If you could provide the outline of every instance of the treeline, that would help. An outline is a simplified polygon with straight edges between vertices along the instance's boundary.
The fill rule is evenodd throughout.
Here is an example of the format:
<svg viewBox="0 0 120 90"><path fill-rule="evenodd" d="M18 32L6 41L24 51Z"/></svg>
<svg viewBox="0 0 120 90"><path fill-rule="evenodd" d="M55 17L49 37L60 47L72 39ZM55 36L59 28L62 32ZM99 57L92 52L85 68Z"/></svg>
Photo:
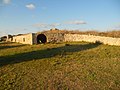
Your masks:
<svg viewBox="0 0 120 90"><path fill-rule="evenodd" d="M0 38L0 42L5 41L6 41L7 37L8 36L3 36L1 37Z"/></svg>
<svg viewBox="0 0 120 90"><path fill-rule="evenodd" d="M60 30L56 29L58 30L54 30L52 31L53 30L47 31L47 32L51 33L49 32L56 32L57 34L57 32L61 33L72 34L76 34L89 35L101 36L112 37L116 38L120 38L120 30L116 30L103 32L95 31L94 30L92 31L93 30L87 31L73 30ZM46 32L46 31L43 31L45 32Z"/></svg>
<svg viewBox="0 0 120 90"><path fill-rule="evenodd" d="M113 31L100 32L96 31L78 31L80 30L73 31L75 30L69 31L65 30L64 32L66 33L77 34L81 34L90 35L103 36L109 37L120 38L120 30L116 31L115 30Z"/></svg>

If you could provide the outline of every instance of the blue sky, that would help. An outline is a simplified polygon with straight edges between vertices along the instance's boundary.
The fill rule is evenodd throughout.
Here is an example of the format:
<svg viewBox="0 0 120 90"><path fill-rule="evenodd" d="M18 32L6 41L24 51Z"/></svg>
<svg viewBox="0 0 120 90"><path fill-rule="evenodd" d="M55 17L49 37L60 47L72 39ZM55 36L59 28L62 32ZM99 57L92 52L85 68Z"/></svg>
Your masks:
<svg viewBox="0 0 120 90"><path fill-rule="evenodd" d="M120 0L0 0L0 37L1 35L10 34L14 34L25 33L36 32L53 28L65 29L72 30L91 30L106 31L114 29L120 29Z"/></svg>

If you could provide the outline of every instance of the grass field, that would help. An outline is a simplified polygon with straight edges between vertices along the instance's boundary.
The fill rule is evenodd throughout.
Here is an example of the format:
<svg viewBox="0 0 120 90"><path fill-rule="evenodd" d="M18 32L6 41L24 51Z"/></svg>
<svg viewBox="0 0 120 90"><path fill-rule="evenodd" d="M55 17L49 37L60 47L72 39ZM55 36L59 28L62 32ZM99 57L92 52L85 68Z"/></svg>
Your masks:
<svg viewBox="0 0 120 90"><path fill-rule="evenodd" d="M98 44L93 44L84 42L80 42L76 43L72 42L70 43L49 44L33 45L27 45L11 43L0 43L0 90L120 90L120 47L118 46L113 46Z"/></svg>

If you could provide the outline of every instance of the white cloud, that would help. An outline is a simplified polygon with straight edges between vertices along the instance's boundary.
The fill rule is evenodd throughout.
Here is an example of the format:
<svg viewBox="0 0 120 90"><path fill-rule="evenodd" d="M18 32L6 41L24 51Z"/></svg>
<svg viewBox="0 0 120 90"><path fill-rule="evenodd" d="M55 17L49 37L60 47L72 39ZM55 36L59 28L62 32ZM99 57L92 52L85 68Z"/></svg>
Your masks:
<svg viewBox="0 0 120 90"><path fill-rule="evenodd" d="M27 4L26 7L27 8L31 10L35 9L35 5L33 4Z"/></svg>
<svg viewBox="0 0 120 90"><path fill-rule="evenodd" d="M120 24L116 27L120 28Z"/></svg>
<svg viewBox="0 0 120 90"><path fill-rule="evenodd" d="M10 4L11 2L11 0L3 0L3 3L6 4Z"/></svg>
<svg viewBox="0 0 120 90"><path fill-rule="evenodd" d="M88 24L84 21L77 20L73 21L65 22L65 24L72 24L77 25L84 24Z"/></svg>
<svg viewBox="0 0 120 90"><path fill-rule="evenodd" d="M58 23L54 23L52 24L48 25L52 27L53 27L53 28L57 26L60 26L62 24Z"/></svg>
<svg viewBox="0 0 120 90"><path fill-rule="evenodd" d="M115 29L120 30L120 24L119 24L115 26L112 28Z"/></svg>
<svg viewBox="0 0 120 90"><path fill-rule="evenodd" d="M37 23L39 24L35 24L31 26L42 28L55 28L56 26L60 26L62 24L58 23L49 24L41 23Z"/></svg>
<svg viewBox="0 0 120 90"><path fill-rule="evenodd" d="M44 28L48 26L47 24L43 23L37 23L39 24L35 24L31 26L38 27Z"/></svg>

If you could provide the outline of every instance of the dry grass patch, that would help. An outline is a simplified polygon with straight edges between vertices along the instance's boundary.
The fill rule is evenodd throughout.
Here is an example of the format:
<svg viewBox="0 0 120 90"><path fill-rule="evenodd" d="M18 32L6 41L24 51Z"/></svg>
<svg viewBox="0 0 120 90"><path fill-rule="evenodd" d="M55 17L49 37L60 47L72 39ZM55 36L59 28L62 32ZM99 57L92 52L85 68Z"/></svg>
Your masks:
<svg viewBox="0 0 120 90"><path fill-rule="evenodd" d="M120 86L120 47L116 46L112 46L99 44L94 44L83 42L73 42L69 43L54 44L36 45L24 45L12 43L4 44L5 43L0 44L0 90L11 90L9 89L16 90L98 90L96 89L103 90L108 90L110 89L115 90L119 90Z"/></svg>

